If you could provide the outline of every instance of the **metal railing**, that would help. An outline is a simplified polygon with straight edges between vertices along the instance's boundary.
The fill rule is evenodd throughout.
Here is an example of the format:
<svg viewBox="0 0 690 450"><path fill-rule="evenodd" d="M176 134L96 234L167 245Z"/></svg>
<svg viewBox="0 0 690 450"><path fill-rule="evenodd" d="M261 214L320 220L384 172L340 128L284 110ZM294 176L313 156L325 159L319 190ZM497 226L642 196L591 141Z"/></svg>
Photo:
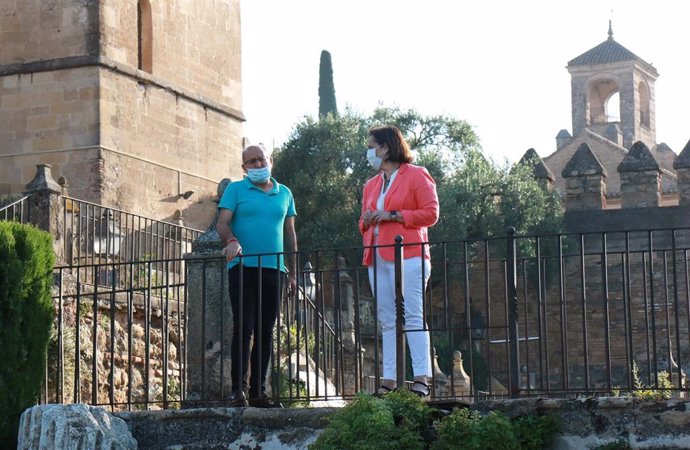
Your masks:
<svg viewBox="0 0 690 450"><path fill-rule="evenodd" d="M0 220L12 221L16 221L20 223L27 223L29 216L29 207L28 196L24 196L14 200L13 200L7 204L0 207Z"/></svg>
<svg viewBox="0 0 690 450"><path fill-rule="evenodd" d="M475 400L487 397L609 395L614 392L633 393L641 389L685 395L684 370L690 361L690 229L676 229L518 237L510 233L501 238L428 243L432 257L431 278L424 295L426 326L436 358L432 380L432 398ZM185 375L190 359L187 337L189 280L177 282L151 276L155 267L182 263L176 259L56 268L56 337L51 348L45 401L83 401L122 409L174 407L188 401ZM373 390L381 376L381 351L375 299L370 291L367 268L360 266L361 248L300 252L297 257L299 292L284 297L275 335L270 384L273 397L288 403L349 398L361 389ZM108 284L100 282L103 270L119 272ZM230 376L228 359L212 367L224 368L220 378ZM404 379L412 379L409 369L403 365L398 369ZM211 303L211 290L199 290ZM418 244L400 243L398 250ZM112 280L130 280L122 286ZM223 404L223 396L210 400Z"/></svg>
<svg viewBox="0 0 690 450"><path fill-rule="evenodd" d="M202 231L134 214L69 197L63 196L64 215L65 259L75 265L108 262L152 260L175 260L191 250L191 243L201 235Z"/></svg>

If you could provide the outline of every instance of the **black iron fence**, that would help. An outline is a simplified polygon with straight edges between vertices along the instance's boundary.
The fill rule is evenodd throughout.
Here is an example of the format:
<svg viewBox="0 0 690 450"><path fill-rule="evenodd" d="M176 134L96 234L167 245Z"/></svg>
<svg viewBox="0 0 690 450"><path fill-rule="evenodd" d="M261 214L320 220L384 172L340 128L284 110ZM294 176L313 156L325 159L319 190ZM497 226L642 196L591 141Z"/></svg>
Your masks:
<svg viewBox="0 0 690 450"><path fill-rule="evenodd" d="M424 295L424 311L434 357L431 398L474 400L487 397L604 395L650 391L685 396L685 373L690 357L689 229L675 229L539 236L515 236L510 233L501 238L428 243L432 257L431 277ZM189 280L190 258L186 259L187 274L182 281L152 276L156 267L183 263L180 258L55 268L56 333L50 351L44 401L83 401L119 409L173 407L197 402L221 404L229 393L222 382L230 376L231 361L222 347L230 345L229 308L217 310L218 293L228 288L221 257L197 258L204 275L199 281ZM373 391L381 377L381 348L375 298L371 294L367 269L361 265L361 248L301 252L296 257L300 290L284 297L274 336L270 389L272 396L289 404L318 400L347 399L362 389ZM210 325L193 347L188 341L191 331L204 326L218 315L226 316L219 342L221 350L213 354ZM195 394L187 377L191 362L203 365L202 395ZM203 321L189 323L189 291L203 299ZM411 379L409 364L400 368L401 377ZM219 392L204 382L220 378ZM409 243L401 243L397 248L401 253ZM119 275L103 277L103 270Z"/></svg>

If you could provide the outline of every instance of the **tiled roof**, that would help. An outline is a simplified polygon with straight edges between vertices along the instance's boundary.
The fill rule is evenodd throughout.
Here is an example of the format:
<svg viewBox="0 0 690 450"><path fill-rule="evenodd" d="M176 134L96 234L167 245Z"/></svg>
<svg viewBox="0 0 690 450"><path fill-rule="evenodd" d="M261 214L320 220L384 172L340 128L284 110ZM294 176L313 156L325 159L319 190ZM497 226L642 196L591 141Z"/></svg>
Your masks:
<svg viewBox="0 0 690 450"><path fill-rule="evenodd" d="M595 47L569 61L567 66L594 65L625 61L637 61L645 65L652 70L656 71L653 66L624 47L613 39L613 32L609 24L608 39Z"/></svg>

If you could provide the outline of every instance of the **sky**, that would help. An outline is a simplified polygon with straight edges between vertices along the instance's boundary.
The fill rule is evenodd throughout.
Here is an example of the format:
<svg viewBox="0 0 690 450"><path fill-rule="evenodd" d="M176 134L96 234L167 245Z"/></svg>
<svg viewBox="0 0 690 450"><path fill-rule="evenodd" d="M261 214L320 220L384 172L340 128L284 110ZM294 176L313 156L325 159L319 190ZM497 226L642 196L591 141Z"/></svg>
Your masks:
<svg viewBox="0 0 690 450"><path fill-rule="evenodd" d="M346 106L368 115L379 105L412 108L425 115L445 114L472 124L485 153L498 162L519 160L528 148L534 148L542 158L555 152L555 137L562 128L572 133L570 75L566 68L567 62L606 40L611 19L614 40L656 68L659 76L655 84L657 139L679 154L690 139L690 35L687 31L690 1L684 0L520 0L242 0L241 5L243 98L244 134L251 142L279 146L287 139L295 124L307 116L318 116L319 61L322 49L331 52L338 110L342 112Z"/></svg>

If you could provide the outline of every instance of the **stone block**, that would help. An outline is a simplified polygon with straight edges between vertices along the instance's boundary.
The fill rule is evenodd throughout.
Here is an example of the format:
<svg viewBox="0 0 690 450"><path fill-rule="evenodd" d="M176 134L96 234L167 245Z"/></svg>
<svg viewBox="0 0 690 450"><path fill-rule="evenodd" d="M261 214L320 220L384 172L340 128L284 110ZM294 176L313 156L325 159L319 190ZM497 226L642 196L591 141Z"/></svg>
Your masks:
<svg viewBox="0 0 690 450"><path fill-rule="evenodd" d="M51 404L35 406L25 411L21 416L19 431L18 450L34 450L63 449L86 450L137 449L138 445L124 420L110 415L101 408L82 404L59 405Z"/></svg>

